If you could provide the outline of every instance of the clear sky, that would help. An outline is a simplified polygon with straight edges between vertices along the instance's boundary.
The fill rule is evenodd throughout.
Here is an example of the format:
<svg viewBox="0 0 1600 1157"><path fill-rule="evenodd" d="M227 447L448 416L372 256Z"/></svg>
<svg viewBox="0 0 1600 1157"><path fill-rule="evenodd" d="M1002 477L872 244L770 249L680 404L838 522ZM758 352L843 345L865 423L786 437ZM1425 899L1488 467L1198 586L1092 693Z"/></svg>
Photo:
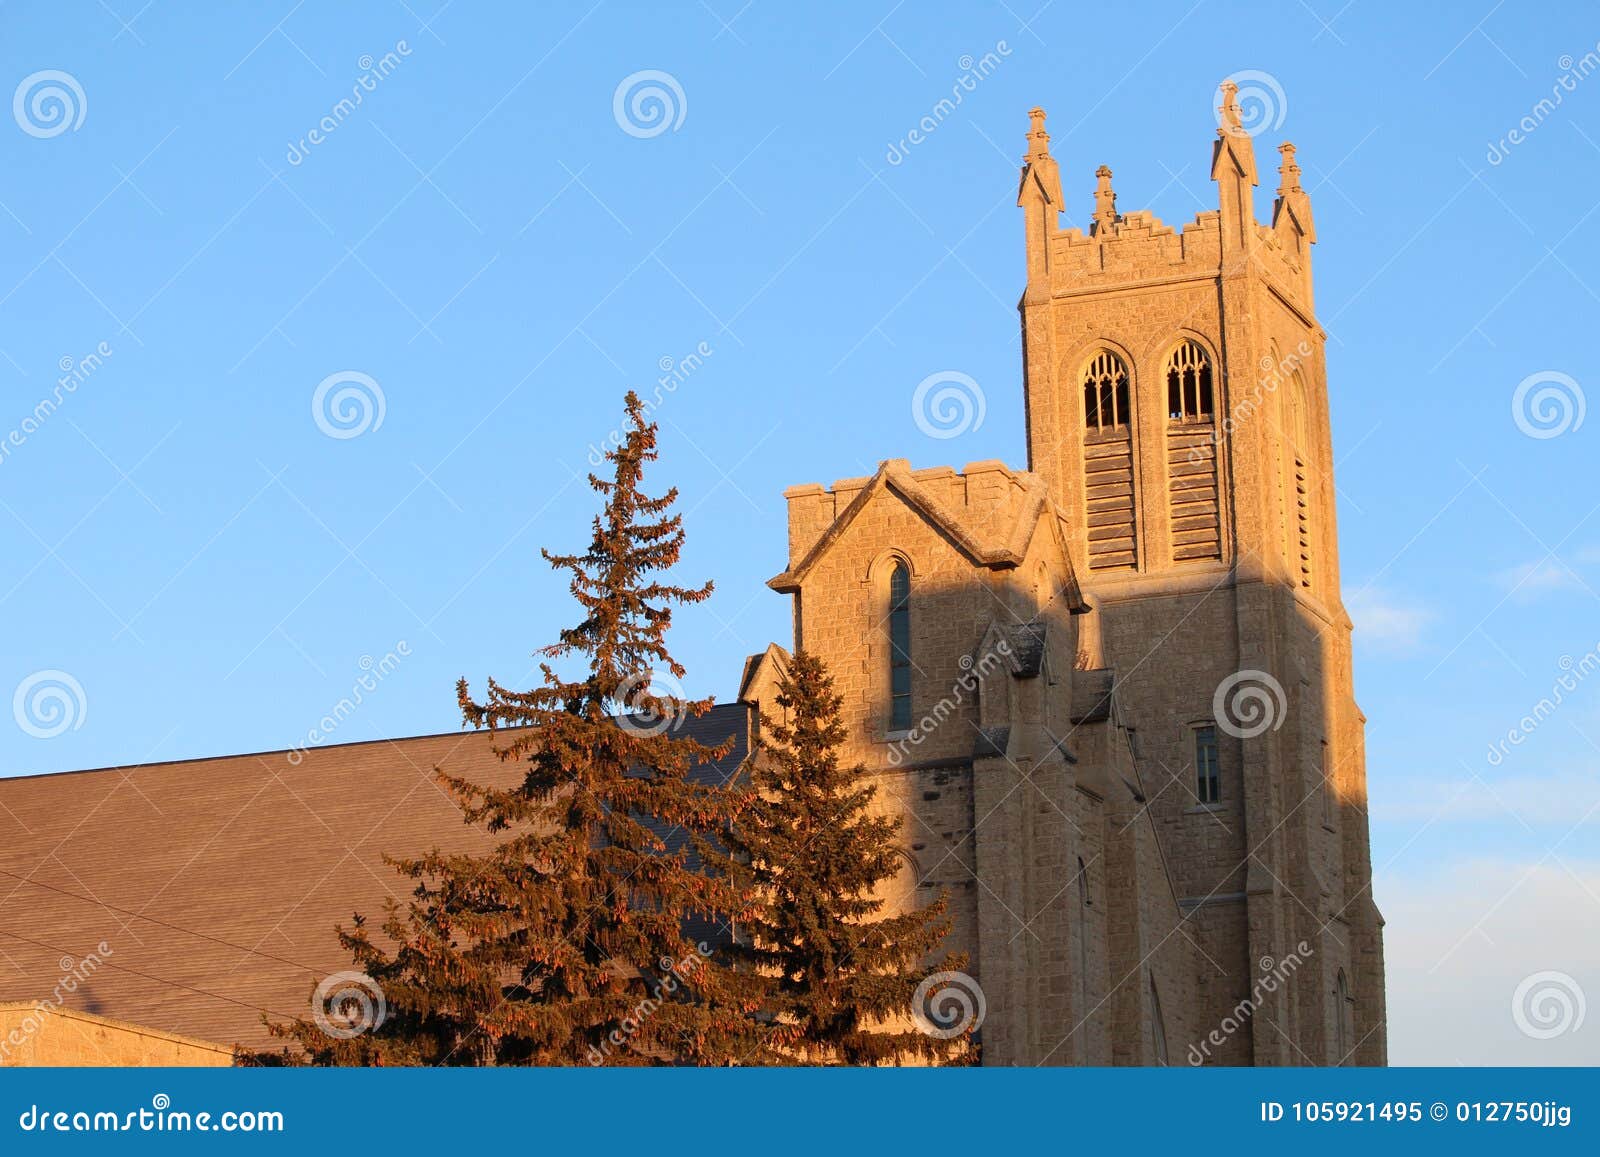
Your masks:
<svg viewBox="0 0 1600 1157"><path fill-rule="evenodd" d="M384 655L401 657L334 741L455 729L454 679L529 681L530 654L573 615L538 547L581 548L593 502L581 479L629 387L651 394L666 367L700 363L663 395L660 482L680 485L689 536L684 578L714 578L717 597L683 616L673 642L694 690L729 697L743 657L789 635L788 601L763 585L786 561L784 486L866 473L887 456L926 466L994 458L1025 465L1017 315L1023 261L1015 182L1031 105L1045 106L1073 225L1087 222L1096 165L1112 165L1122 211L1146 208L1175 226L1216 205L1208 173L1216 83L1248 71L1268 98L1257 215L1269 213L1276 141L1294 139L1317 216L1316 297L1328 349L1346 598L1358 628L1356 685L1366 715L1377 897L1388 918L1392 1057L1395 1062L1600 1062L1600 1009L1548 1040L1518 1031L1511 1001L1525 978L1555 970L1600 1002L1600 497L1592 481L1600 418L1582 413L1600 374L1594 331L1600 299L1600 15L1585 4L1194 3L744 4L475 5L424 0L335 4L10 1L0 11L0 96L19 90L0 126L0 693L64 672L71 720L0 727L0 775L291 747ZM912 420L912 391L940 371L969 374L985 398L983 423L954 438L931 437ZM907 134L966 78L960 105L917 144ZM1567 673L1561 704L1520 726Z"/></svg>

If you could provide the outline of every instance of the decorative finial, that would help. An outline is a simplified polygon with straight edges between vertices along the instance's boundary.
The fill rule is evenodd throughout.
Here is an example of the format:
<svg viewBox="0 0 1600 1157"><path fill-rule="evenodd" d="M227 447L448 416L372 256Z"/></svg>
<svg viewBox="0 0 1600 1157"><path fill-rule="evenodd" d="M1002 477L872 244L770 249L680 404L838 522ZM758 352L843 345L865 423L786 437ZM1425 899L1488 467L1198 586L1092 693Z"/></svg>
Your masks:
<svg viewBox="0 0 1600 1157"><path fill-rule="evenodd" d="M1222 103L1219 107L1220 120L1219 135L1227 134L1240 135L1246 134L1242 122L1242 113L1237 101L1238 85L1231 79L1225 79L1221 85Z"/></svg>
<svg viewBox="0 0 1600 1157"><path fill-rule="evenodd" d="M1030 126L1028 137L1029 148L1024 160L1030 161L1049 157L1049 135L1045 129L1046 112L1037 106L1029 110Z"/></svg>
<svg viewBox="0 0 1600 1157"><path fill-rule="evenodd" d="M1108 228L1115 224L1118 219L1115 203L1117 199L1112 187L1112 170L1103 164L1096 170L1097 184L1095 195L1094 227L1096 231Z"/></svg>
<svg viewBox="0 0 1600 1157"><path fill-rule="evenodd" d="M1279 148L1282 160L1279 168L1280 182L1277 194L1280 198L1290 193L1297 193L1302 191L1300 184L1301 170L1295 160L1296 148L1292 143L1285 141Z"/></svg>

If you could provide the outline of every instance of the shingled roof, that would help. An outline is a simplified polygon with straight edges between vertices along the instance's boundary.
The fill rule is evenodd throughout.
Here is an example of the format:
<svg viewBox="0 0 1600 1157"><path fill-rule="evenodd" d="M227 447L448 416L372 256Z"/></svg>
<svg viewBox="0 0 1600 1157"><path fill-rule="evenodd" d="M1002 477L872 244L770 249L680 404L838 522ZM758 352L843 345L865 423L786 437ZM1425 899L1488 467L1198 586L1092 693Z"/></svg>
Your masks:
<svg viewBox="0 0 1600 1157"><path fill-rule="evenodd" d="M316 983L350 966L332 931L356 912L380 917L385 898L405 899L409 888L381 859L383 854L410 855L435 847L463 851L488 846L431 779L435 766L482 782L515 783L520 767L497 760L487 733L465 732L317 748L295 765L283 751L0 780L0 1002L45 1000L77 962L95 952L102 962L65 1002L66 1007L219 1043L259 1046L269 1042L260 1018L305 1015ZM713 745L734 736L734 749L719 763L698 770L707 781L725 782L745 759L748 749L749 707L736 702L684 721L677 732Z"/></svg>

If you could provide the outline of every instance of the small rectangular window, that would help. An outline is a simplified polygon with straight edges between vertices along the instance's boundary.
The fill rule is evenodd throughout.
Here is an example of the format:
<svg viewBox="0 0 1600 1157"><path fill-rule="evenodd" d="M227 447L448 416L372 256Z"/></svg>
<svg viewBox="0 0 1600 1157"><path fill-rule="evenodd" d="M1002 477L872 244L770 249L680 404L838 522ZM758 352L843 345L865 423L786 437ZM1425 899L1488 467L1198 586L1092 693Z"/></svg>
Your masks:
<svg viewBox="0 0 1600 1157"><path fill-rule="evenodd" d="M1201 804L1218 802L1220 798L1220 783L1216 727L1208 725L1195 729L1196 796Z"/></svg>

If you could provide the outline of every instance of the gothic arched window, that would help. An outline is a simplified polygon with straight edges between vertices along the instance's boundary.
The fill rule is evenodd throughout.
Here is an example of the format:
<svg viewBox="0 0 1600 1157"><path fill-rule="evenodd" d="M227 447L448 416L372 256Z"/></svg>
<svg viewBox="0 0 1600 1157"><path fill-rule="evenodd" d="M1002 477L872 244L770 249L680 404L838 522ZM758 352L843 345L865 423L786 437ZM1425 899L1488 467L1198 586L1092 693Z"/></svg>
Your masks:
<svg viewBox="0 0 1600 1157"><path fill-rule="evenodd" d="M1203 347L1193 340L1185 340L1175 348L1169 358L1167 368L1168 404L1170 420L1174 422L1211 422L1214 415L1213 373L1210 359Z"/></svg>
<svg viewBox="0 0 1600 1157"><path fill-rule="evenodd" d="M890 668L890 731L907 731L912 727L910 637L910 574L905 562L897 560L890 575L888 616Z"/></svg>
<svg viewBox="0 0 1600 1157"><path fill-rule="evenodd" d="M1213 365L1204 347L1190 338L1177 343L1168 357L1165 369L1169 418L1166 440L1171 557L1174 562L1213 561L1222 559L1223 502L1219 485L1218 458L1227 434L1227 424L1218 425L1215 418L1216 400Z"/></svg>
<svg viewBox="0 0 1600 1157"><path fill-rule="evenodd" d="M1303 453L1309 446L1307 426L1305 381L1297 369L1291 378L1291 405L1292 409L1291 432L1295 447Z"/></svg>
<svg viewBox="0 0 1600 1157"><path fill-rule="evenodd" d="M1137 562L1130 377L1125 361L1109 349L1101 349L1090 358L1082 373L1085 432L1083 447L1086 491L1089 564L1092 570L1134 569Z"/></svg>
<svg viewBox="0 0 1600 1157"><path fill-rule="evenodd" d="M1116 354L1108 350L1101 350L1089 363L1085 369L1083 378L1085 425L1090 431L1107 430L1127 426L1129 422L1129 376L1125 365Z"/></svg>

